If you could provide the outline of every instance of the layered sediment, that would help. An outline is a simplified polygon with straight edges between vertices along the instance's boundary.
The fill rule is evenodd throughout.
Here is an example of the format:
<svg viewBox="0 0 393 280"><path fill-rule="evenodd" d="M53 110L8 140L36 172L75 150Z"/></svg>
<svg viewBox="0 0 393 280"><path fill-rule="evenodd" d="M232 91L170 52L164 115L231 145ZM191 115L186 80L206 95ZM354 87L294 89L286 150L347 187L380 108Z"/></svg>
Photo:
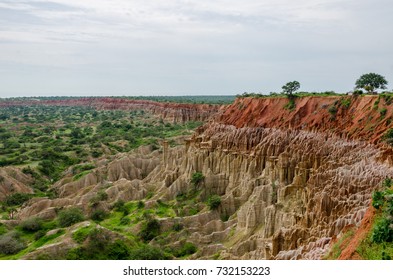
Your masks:
<svg viewBox="0 0 393 280"><path fill-rule="evenodd" d="M141 148L128 154L120 154L112 161L102 160L91 173L77 180L72 180L72 174L68 174L53 186L59 196L55 199L38 198L29 202L18 214L21 219L31 216L54 217L58 208L76 205L88 212L91 199L100 189L108 193L108 200L99 206L105 208L119 199L128 200L141 200L149 193L155 194L146 200L146 207L151 207L159 200L168 202L194 188L189 180L195 172L201 172L205 178L198 187L202 192L202 199L214 194L221 196L221 203L216 211L203 207L195 214L176 217L160 218L162 229L169 229L176 223L180 223L185 227L181 232L170 234L166 241L175 244L180 238L197 244L199 251L190 257L196 259L320 259L326 254L333 239L349 227L359 227L369 206L371 195L385 177L393 177L392 150L381 141L386 130L391 128L392 107L380 98L367 97L308 97L297 99L295 109L291 111L283 108L288 102L287 98L239 99L216 117L197 129L194 135L182 146L170 148L165 140L160 151ZM328 110L332 105L337 109L334 115ZM380 109L387 107L384 115L379 114Z"/></svg>

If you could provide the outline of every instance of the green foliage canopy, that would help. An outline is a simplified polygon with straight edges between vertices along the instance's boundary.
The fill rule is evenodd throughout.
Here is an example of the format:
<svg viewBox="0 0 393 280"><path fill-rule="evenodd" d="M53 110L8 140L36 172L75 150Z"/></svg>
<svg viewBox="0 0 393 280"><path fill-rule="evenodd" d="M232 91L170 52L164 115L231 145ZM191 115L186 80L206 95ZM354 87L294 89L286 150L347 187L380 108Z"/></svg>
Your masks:
<svg viewBox="0 0 393 280"><path fill-rule="evenodd" d="M282 87L283 92L287 94L291 95L295 92L300 88L300 83L297 81L292 81L287 83L283 86Z"/></svg>
<svg viewBox="0 0 393 280"><path fill-rule="evenodd" d="M387 80L381 75L374 73L367 73L369 74L364 74L356 81L355 86L356 84L356 89L365 89L368 93L374 92L375 89L386 89L386 85L388 84Z"/></svg>

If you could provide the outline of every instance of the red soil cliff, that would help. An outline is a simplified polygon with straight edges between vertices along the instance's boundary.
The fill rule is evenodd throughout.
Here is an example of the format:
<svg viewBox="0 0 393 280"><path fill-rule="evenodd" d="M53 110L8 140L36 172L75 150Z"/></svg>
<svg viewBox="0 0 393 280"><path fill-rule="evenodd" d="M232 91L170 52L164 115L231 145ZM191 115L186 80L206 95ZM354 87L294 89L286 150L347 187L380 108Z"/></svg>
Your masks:
<svg viewBox="0 0 393 280"><path fill-rule="evenodd" d="M232 105L228 106L219 118L219 122L229 125L233 125L237 127L264 127L285 128L315 131L322 132L332 132L337 135L345 138L368 141L374 144L379 143L387 129L393 127L392 119L393 115L393 106L390 105L390 99L386 100L377 96L333 96L329 97L315 96L311 96L294 99L296 107L293 111L283 108L288 104L289 99L285 97L279 98L238 98ZM338 111L334 114L329 112L329 109L335 107Z"/></svg>

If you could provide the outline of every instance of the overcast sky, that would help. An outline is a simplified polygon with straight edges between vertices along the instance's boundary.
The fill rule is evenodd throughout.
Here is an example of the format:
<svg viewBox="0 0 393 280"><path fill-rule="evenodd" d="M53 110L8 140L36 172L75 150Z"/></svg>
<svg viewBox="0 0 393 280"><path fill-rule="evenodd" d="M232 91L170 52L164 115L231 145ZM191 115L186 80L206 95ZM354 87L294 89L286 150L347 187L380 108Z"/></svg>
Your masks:
<svg viewBox="0 0 393 280"><path fill-rule="evenodd" d="M272 91L281 91L281 86L289 81L299 80L302 90L311 91L334 90L342 93L351 90L357 78L363 73L374 72L384 75L389 82L388 88L393 89L393 0L189 0L48 0L0 0L0 97L46 95L170 95L237 94L245 91L268 93Z"/></svg>

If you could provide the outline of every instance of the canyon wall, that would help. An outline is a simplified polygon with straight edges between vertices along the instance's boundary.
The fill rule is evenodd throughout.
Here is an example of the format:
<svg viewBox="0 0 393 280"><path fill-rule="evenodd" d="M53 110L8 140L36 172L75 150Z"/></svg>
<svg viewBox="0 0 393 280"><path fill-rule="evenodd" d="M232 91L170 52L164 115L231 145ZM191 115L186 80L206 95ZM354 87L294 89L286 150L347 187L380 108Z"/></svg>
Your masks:
<svg viewBox="0 0 393 280"><path fill-rule="evenodd" d="M283 108L290 101L286 98L239 99L214 120L197 129L196 134L186 144L184 155L165 155L166 193L167 199L172 199L187 186L192 173L199 170L206 176L204 186L206 191L220 195L223 199L218 216L229 216L229 221L221 222L216 216L214 221L202 219L194 228L209 228L205 230L196 230L191 239L195 242L204 244L205 248L199 258L219 252L222 259L319 259L328 251L331 239L341 234L343 229L350 226L358 227L369 205L372 191L379 187L384 178L393 176L392 161L392 149L382 141L384 133L391 127L392 111L389 101L376 96L356 97L336 97L306 97L295 100L296 108L291 111ZM329 109L334 106L336 110L333 115Z"/></svg>
<svg viewBox="0 0 393 280"><path fill-rule="evenodd" d="M205 178L198 188L202 193L200 197L203 202L211 195L216 194L221 197L221 204L215 211L200 205L197 213L175 217L159 218L163 230L169 229L176 223L181 223L185 229L167 236L166 243L173 244L185 239L198 245L199 250L190 258L201 259L321 259L327 252L333 239L341 235L345 227L359 227L369 206L371 195L385 177L393 177L392 149L381 141L385 132L391 126L392 108L383 99L373 96L360 97L304 97L296 100L296 108L291 111L283 108L288 102L288 98L239 99L216 117L197 129L195 133L183 146L171 147L164 140L161 151L153 151L145 146L130 153L117 155L113 160L102 159L91 173L77 180L72 180L72 174L68 174L53 186L58 195L57 199L37 198L29 202L18 214L20 219L32 216L55 217L57 209L75 204L89 212L89 202L100 189L108 193L108 199L99 207L107 208L118 199L135 200L146 199L146 208L153 207L159 200L171 203L179 196L195 188L190 182L193 173L201 171ZM334 115L328 111L333 105L337 109ZM155 193L151 198L145 198L148 193ZM382 108L387 108L385 114L380 113ZM341 100L350 99L349 105Z"/></svg>

